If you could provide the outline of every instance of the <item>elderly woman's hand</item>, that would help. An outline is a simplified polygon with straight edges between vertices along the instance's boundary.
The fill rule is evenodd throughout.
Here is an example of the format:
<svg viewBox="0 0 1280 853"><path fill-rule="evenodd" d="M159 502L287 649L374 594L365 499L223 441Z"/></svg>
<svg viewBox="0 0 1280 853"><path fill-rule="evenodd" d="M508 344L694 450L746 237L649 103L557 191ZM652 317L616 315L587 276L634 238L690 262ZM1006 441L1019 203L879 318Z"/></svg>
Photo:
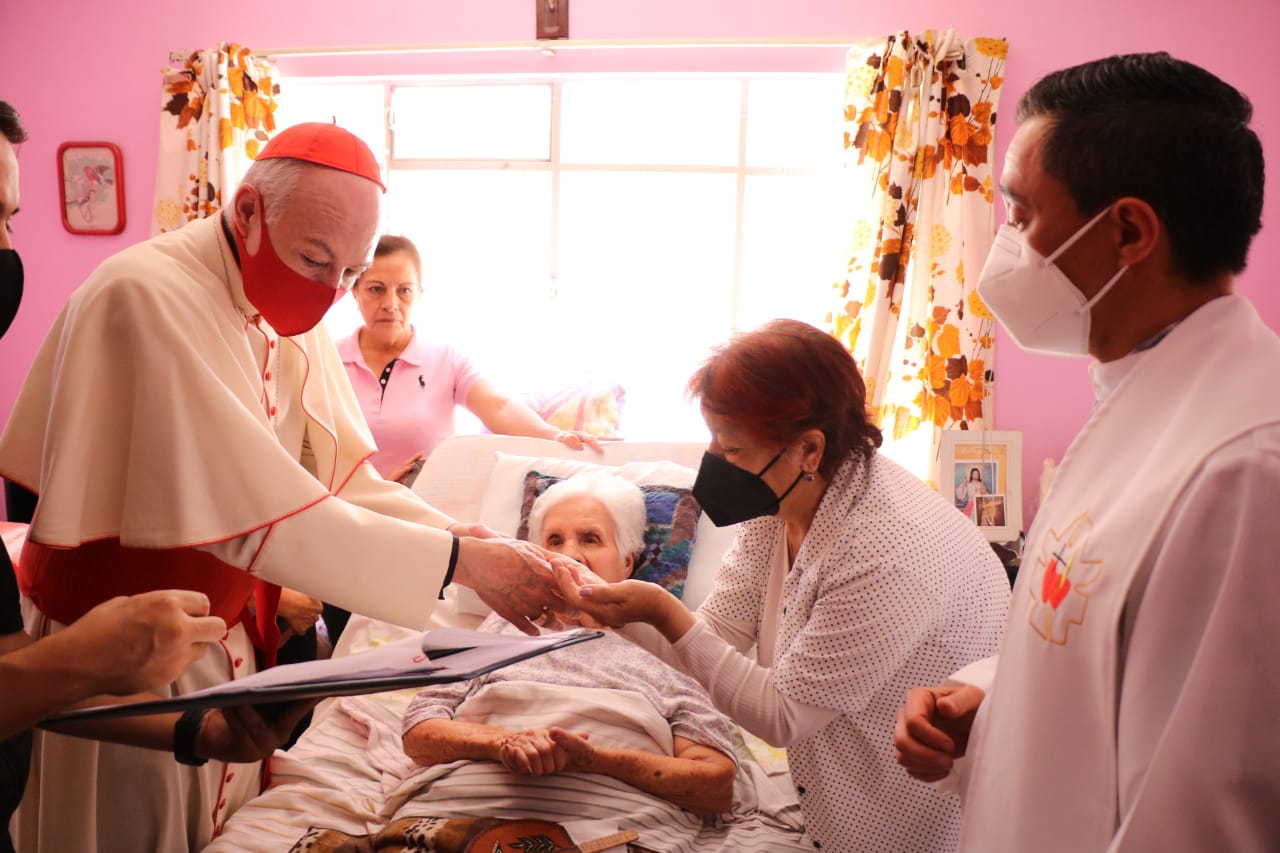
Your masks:
<svg viewBox="0 0 1280 853"><path fill-rule="evenodd" d="M499 750L499 760L511 773L534 777L548 775L569 769L569 753L558 744L553 732L558 731L562 735L569 734L563 730L531 729L513 733L502 740ZM576 754L582 755L577 743L585 745L588 735L583 731L574 736L578 742L572 745Z"/></svg>
<svg viewBox="0 0 1280 853"><path fill-rule="evenodd" d="M554 570L563 600L561 605L550 616L560 624L596 629L613 627L594 618L589 614L575 608L569 599L568 590L576 594L579 589L586 585L604 585L609 583L597 575L588 567L575 561L569 561L555 566Z"/></svg>
<svg viewBox="0 0 1280 853"><path fill-rule="evenodd" d="M565 771L582 773L599 772L596 762L596 749L588 740L588 732L573 732L554 726L547 730L552 742L563 753L565 761L564 766Z"/></svg>

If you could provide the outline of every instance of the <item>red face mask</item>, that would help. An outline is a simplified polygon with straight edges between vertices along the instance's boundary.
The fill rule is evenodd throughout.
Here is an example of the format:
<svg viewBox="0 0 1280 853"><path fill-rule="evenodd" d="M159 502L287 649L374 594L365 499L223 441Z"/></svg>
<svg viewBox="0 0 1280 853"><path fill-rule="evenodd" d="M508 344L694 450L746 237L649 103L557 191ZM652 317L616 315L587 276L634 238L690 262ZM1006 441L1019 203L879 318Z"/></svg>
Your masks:
<svg viewBox="0 0 1280 853"><path fill-rule="evenodd" d="M266 222L265 207L258 195L262 229L259 251L256 255L250 255L246 247L246 237L237 228L235 234L240 253L240 264L245 296L278 334L288 337L305 333L317 325L328 310L346 291L308 278L296 272L281 260L273 247Z"/></svg>

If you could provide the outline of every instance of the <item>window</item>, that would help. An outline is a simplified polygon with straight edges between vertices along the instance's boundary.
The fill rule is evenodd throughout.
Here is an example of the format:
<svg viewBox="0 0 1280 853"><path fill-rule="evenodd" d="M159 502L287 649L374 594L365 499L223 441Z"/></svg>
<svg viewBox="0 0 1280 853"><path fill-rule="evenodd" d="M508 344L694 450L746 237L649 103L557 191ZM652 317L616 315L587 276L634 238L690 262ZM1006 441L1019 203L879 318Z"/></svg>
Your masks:
<svg viewBox="0 0 1280 853"><path fill-rule="evenodd" d="M576 383L623 384L627 393L621 429L627 438L703 440L707 434L698 412L683 399L686 380L718 342L776 316L822 322L834 282L843 275L851 212L842 164L842 74L749 76L649 74L528 79L446 79L438 83L339 84L322 81L287 80L277 123L335 119L368 141L388 172L384 230L413 238L423 255L425 294L413 317L418 330L454 341L505 389L529 393ZM326 318L337 335L360 323L352 302L344 299Z"/></svg>

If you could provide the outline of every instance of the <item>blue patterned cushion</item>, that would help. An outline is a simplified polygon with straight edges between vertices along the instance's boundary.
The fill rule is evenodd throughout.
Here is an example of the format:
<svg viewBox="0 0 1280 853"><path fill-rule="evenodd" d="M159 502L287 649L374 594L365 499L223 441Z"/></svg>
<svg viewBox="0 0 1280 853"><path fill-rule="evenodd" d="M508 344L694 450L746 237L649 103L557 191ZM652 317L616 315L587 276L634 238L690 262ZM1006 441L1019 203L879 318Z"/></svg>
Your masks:
<svg viewBox="0 0 1280 853"><path fill-rule="evenodd" d="M690 489L666 485L639 485L645 499L647 519L643 552L631 577L659 584L678 598L682 596L701 510ZM525 475L519 527L517 538L528 539L528 520L533 503L548 487L564 478L535 471Z"/></svg>

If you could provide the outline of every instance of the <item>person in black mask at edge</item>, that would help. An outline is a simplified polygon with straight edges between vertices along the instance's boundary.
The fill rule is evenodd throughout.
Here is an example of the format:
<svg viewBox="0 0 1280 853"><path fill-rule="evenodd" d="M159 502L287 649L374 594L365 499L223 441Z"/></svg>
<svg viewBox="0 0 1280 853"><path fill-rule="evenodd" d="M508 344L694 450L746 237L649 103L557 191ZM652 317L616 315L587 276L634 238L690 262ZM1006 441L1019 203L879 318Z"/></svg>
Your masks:
<svg viewBox="0 0 1280 853"><path fill-rule="evenodd" d="M94 607L66 631L37 641L24 632L15 572L6 548L0 549L0 726L0 853L13 851L7 826L23 795L29 768L32 725L51 713L103 694L113 694L112 701L170 682L227 633L223 619L209 614L209 601L203 593L187 590L163 590L114 598ZM268 724L249 708L232 711L192 735L192 744L177 743L176 714L141 718L130 733L112 722L59 730L67 734L108 739L164 750L175 748L230 755L241 761L269 755L287 736L309 705L302 703ZM17 314L24 287L24 269L11 243L12 223L19 206L17 146L28 138L17 113L7 102L0 101L0 337L7 331Z"/></svg>
<svg viewBox="0 0 1280 853"><path fill-rule="evenodd" d="M868 420L865 386L851 355L832 336L799 321L776 320L727 342L695 374L688 385L712 434L692 492L717 526L744 522L717 576L713 592L694 614L663 589L631 580L608 585L584 572L558 571L563 594L591 620L611 627L704 684L718 708L763 740L786 748L810 838L825 850L952 850L959 834L959 797L914 782L895 765L892 737L898 705L918 672L951 673L947 666L982 659L998 646L1010 596L1006 572L978 529L944 497L880 453L881 431Z"/></svg>

